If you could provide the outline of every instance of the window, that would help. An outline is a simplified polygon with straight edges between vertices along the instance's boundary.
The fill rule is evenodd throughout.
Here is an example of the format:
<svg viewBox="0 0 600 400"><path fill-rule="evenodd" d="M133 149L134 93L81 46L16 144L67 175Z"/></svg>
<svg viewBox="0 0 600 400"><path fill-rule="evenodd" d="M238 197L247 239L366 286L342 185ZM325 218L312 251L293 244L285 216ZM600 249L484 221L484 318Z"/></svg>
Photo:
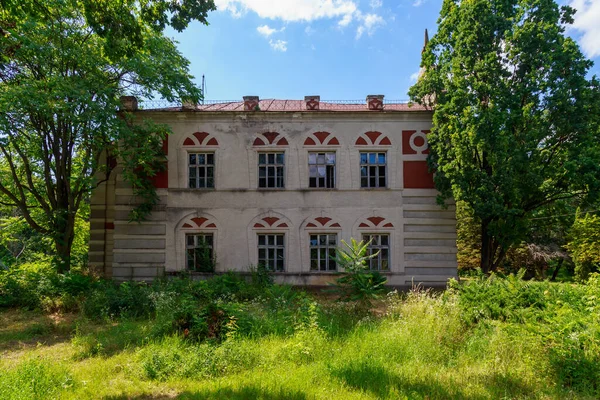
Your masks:
<svg viewBox="0 0 600 400"><path fill-rule="evenodd" d="M331 257L335 258L335 250L337 246L337 234L310 234L310 249L311 263L310 267L311 271L336 271L336 261Z"/></svg>
<svg viewBox="0 0 600 400"><path fill-rule="evenodd" d="M258 159L259 179L258 188L285 188L284 177L284 152L278 153L258 153Z"/></svg>
<svg viewBox="0 0 600 400"><path fill-rule="evenodd" d="M336 152L323 152L321 153L313 152L308 153L309 175L309 188L335 188L335 176Z"/></svg>
<svg viewBox="0 0 600 400"><path fill-rule="evenodd" d="M361 152L360 155L361 179L361 188L386 188L386 152Z"/></svg>
<svg viewBox="0 0 600 400"><path fill-rule="evenodd" d="M371 241L371 242L367 250L367 255L378 254L366 262L371 270L385 271L389 271L389 255L390 251L389 244L389 234L366 234L362 236L365 243Z"/></svg>
<svg viewBox="0 0 600 400"><path fill-rule="evenodd" d="M267 268L268 270L280 272L284 271L285 251L284 238L284 234L258 234L258 264Z"/></svg>
<svg viewBox="0 0 600 400"><path fill-rule="evenodd" d="M200 234L186 234L186 263L188 270L202 272L214 272L213 234L209 233L204 233Z"/></svg>
<svg viewBox="0 0 600 400"><path fill-rule="evenodd" d="M189 181L189 188L214 188L214 153L188 153Z"/></svg>

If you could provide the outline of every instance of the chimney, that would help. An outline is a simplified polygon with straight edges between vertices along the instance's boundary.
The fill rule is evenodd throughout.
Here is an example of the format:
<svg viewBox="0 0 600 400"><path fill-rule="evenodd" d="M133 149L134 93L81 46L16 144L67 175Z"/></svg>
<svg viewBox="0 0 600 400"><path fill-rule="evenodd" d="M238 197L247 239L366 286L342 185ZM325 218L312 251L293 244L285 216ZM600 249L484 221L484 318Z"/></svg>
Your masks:
<svg viewBox="0 0 600 400"><path fill-rule="evenodd" d="M306 110L319 110L320 98L320 96L316 95L318 96L305 96Z"/></svg>
<svg viewBox="0 0 600 400"><path fill-rule="evenodd" d="M187 110L196 110L197 108L197 103L191 100L187 99L182 99L182 109Z"/></svg>
<svg viewBox="0 0 600 400"><path fill-rule="evenodd" d="M383 109L383 103L384 95L368 95L366 101L367 101L367 105L369 110L382 111Z"/></svg>
<svg viewBox="0 0 600 400"><path fill-rule="evenodd" d="M260 110L259 107L259 97L257 96L243 96L244 106L244 111L256 111Z"/></svg>
<svg viewBox="0 0 600 400"><path fill-rule="evenodd" d="M121 96L120 99L121 106L121 110L126 111L136 111L138 108L138 101L136 97L134 96Z"/></svg>

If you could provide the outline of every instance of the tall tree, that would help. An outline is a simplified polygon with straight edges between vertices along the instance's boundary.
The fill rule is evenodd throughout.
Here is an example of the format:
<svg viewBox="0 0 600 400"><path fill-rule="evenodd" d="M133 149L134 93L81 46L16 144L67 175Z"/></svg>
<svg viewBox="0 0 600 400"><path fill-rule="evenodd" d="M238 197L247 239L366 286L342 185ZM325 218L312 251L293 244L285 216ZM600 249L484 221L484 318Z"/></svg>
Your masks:
<svg viewBox="0 0 600 400"><path fill-rule="evenodd" d="M53 238L60 272L69 270L77 211L95 183L94 178L97 172L110 173L110 165L100 165L100 153L109 148L117 155L124 152L125 175L134 181L137 193L146 196L150 205L157 197L148 180L161 163L156 161L162 140L169 128L148 122L132 124L131 117L118 112L120 95L130 94L151 98L157 94L170 101L183 98L197 102L201 94L188 70L188 62L178 51L174 42L163 35L163 30L168 24L181 31L192 19L205 23L207 12L215 8L212 0L5 0L0 7L0 203L20 209L20 215L37 231Z"/></svg>
<svg viewBox="0 0 600 400"><path fill-rule="evenodd" d="M430 167L436 171L435 181L442 198L454 197L471 208L481 230L481 269L486 272L497 268L505 257L508 248L521 240L528 226L531 213L541 207L561 199L583 196L596 196L600 188L600 139L598 121L600 114L600 92L597 78L587 79L586 75L592 63L583 56L575 42L564 35L566 26L572 23L575 10L569 7L560 7L552 0L444 0L438 23L438 31L424 49L422 61L423 75L409 92L414 101L432 106L434 110L433 127L430 136Z"/></svg>

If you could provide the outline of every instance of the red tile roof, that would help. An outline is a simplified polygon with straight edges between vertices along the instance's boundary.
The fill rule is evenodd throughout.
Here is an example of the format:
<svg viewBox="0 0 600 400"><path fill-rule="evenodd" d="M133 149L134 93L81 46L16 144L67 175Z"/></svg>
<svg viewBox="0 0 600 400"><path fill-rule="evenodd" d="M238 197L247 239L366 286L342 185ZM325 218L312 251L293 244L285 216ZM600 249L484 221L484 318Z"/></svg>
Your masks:
<svg viewBox="0 0 600 400"><path fill-rule="evenodd" d="M259 101L259 111L268 112L300 112L304 111L309 112L330 111L359 112L377 112L369 110L366 102L356 102L350 103L321 101L319 105L320 110L316 111L307 110L305 101L301 100L291 100L263 99ZM244 111L244 101L233 101L231 102L213 102L196 106L196 111L219 112L239 112ZM384 105L384 111L408 112L413 111L431 111L428 108L416 103L398 102L386 102ZM146 111L181 111L183 107L165 107L163 108L145 108ZM147 102L145 106L151 106L153 102Z"/></svg>

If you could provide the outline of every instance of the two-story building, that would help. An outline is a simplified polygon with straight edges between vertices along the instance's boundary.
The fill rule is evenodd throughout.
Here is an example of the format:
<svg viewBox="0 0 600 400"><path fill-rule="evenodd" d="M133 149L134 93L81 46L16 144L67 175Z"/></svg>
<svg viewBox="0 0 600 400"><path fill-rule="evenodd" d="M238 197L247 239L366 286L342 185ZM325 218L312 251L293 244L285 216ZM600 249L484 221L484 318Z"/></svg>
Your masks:
<svg viewBox="0 0 600 400"><path fill-rule="evenodd" d="M156 122L168 124L173 132L165 143L169 168L154 179L161 202L146 222L128 223L128 214L136 201L131 189L118 172L93 193L91 210L90 264L106 276L121 280L147 280L171 272L188 270L194 272L248 271L251 266L261 264L274 271L277 281L305 285L323 285L332 280L340 269L331 257L342 239L372 240L369 251L377 256L370 260L370 267L386 275L390 285L407 286L420 283L431 286L444 286L448 278L457 276L455 207L452 203L445 209L436 204L436 191L426 161L428 150L427 135L431 126L432 112L421 106L383 101L383 96L368 96L365 103L321 102L319 96L308 96L303 100L261 100L253 95L239 101L154 109L138 109L135 98L129 98L125 108L139 118L150 118Z"/></svg>

